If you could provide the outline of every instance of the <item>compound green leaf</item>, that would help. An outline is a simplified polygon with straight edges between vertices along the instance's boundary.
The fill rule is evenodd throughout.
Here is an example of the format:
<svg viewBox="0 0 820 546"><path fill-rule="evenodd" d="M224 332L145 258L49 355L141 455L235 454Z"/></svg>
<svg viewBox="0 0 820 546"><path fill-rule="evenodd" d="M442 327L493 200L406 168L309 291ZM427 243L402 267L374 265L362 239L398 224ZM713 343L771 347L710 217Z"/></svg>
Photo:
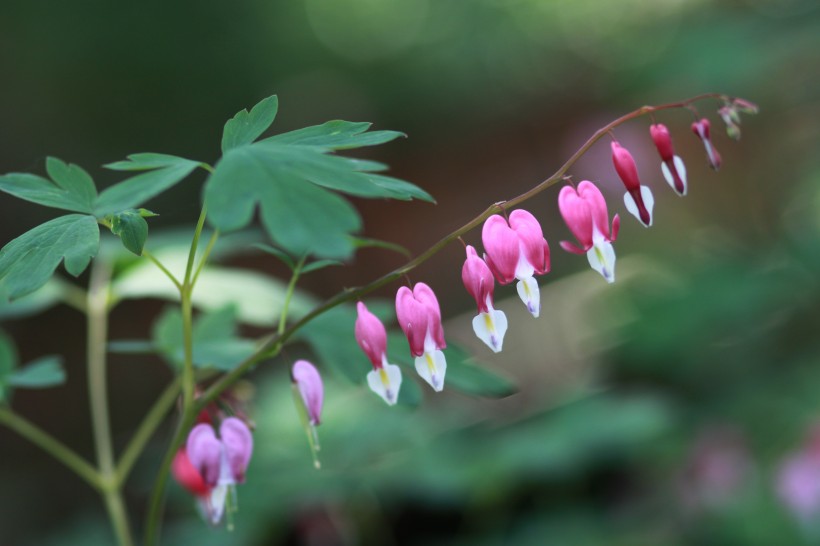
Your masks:
<svg viewBox="0 0 820 546"><path fill-rule="evenodd" d="M64 262L65 269L72 275L77 276L84 271L99 249L99 231L96 220L93 216L73 214L56 218L36 227L13 240L0 250L0 293L4 293L7 298L14 299L32 292L44 285L49 279L60 263Z"/></svg>
<svg viewBox="0 0 820 546"><path fill-rule="evenodd" d="M407 137L404 133L386 130L367 132L372 124L365 122L351 122L340 120L333 120L320 125L312 126L269 137L263 142L275 142L281 144L295 144L309 146L314 146L330 150L346 149L383 144L391 141L399 137Z"/></svg>
<svg viewBox="0 0 820 546"><path fill-rule="evenodd" d="M272 124L278 111L278 97L274 95L261 101L252 108L250 112L246 109L241 110L231 119L227 121L224 127L221 147L223 153L240 146L252 143Z"/></svg>
<svg viewBox="0 0 820 546"><path fill-rule="evenodd" d="M86 171L76 165L67 164L56 158L48 157L46 164L46 168L51 180L35 175L26 173L10 173L0 177L0 190L20 198L45 206L89 214L93 211L94 204L97 194L93 181Z"/></svg>
<svg viewBox="0 0 820 546"><path fill-rule="evenodd" d="M115 213L120 211L139 207L150 199L174 186L186 177L202 163L166 154L146 153L140 153L128 156L128 160L105 165L110 169L122 171L147 171L125 180L101 192L94 208L94 213L100 217Z"/></svg>
<svg viewBox="0 0 820 546"><path fill-rule="evenodd" d="M51 387L64 383L66 378L65 372L62 366L62 360L59 356L53 355L42 357L15 371L9 378L8 384L14 387L33 388L37 389Z"/></svg>
<svg viewBox="0 0 820 546"><path fill-rule="evenodd" d="M142 214L138 210L130 209L106 217L110 224L110 229L113 234L119 236L121 239L123 246L134 254L140 256L142 252L148 233L148 226Z"/></svg>

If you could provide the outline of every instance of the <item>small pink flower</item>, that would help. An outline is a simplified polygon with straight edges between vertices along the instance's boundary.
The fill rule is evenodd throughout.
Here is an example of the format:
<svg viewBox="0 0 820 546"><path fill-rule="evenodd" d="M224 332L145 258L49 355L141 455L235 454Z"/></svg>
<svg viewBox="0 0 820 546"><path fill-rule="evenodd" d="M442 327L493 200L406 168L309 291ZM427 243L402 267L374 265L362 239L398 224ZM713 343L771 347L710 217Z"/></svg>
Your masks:
<svg viewBox="0 0 820 546"><path fill-rule="evenodd" d="M707 118L703 118L698 121L693 122L691 127L693 132L700 138L704 145L706 151L709 164L713 170L718 171L722 162L720 154L713 145L710 138L710 123Z"/></svg>
<svg viewBox="0 0 820 546"><path fill-rule="evenodd" d="M598 272L610 283L614 282L615 253L611 243L616 240L620 224L619 215L614 216L610 231L609 218L606 203L599 189L590 181L582 181L576 189L570 186L563 187L559 194L559 209L567 225L578 240L580 247L568 241L561 241L561 245L564 250L577 254L586 254L591 267Z"/></svg>
<svg viewBox="0 0 820 546"><path fill-rule="evenodd" d="M253 439L250 431L243 421L235 417L229 417L222 421L219 431L221 437L217 438L214 428L209 424L197 424L189 434L186 446L187 456L192 466L201 476L209 489L209 494L202 504L203 510L211 523L216 524L222 519L227 498L235 499L235 484L244 482L246 470L253 451ZM228 496L229 489L233 494Z"/></svg>
<svg viewBox="0 0 820 546"><path fill-rule="evenodd" d="M518 209L510 214L509 222L500 215L492 215L485 221L482 231L482 238L485 250L484 259L495 277L501 284L509 284L514 279L518 279L517 288L519 295L533 316L538 317L540 312L540 294L538 285L534 278L534 274L543 275L550 271L550 250L537 219L526 210Z"/></svg>
<svg viewBox="0 0 820 546"><path fill-rule="evenodd" d="M384 326L378 318L369 311L363 302L358 302L357 307L358 315L355 325L355 336L359 345L372 363L373 370L368 373L367 378L369 388L385 400L388 405L395 405L402 379L401 371L399 367L388 362L386 354L387 336Z"/></svg>
<svg viewBox="0 0 820 546"><path fill-rule="evenodd" d="M687 195L687 182L685 165L679 156L675 155L671 137L667 127L662 124L654 124L650 126L650 133L654 143L662 160L661 167L664 177L670 186L681 196Z"/></svg>
<svg viewBox="0 0 820 546"><path fill-rule="evenodd" d="M626 209L646 227L652 226L652 214L654 199L649 187L640 184L636 164L630 152L621 146L617 141L611 142L612 158L615 169L627 190L624 199Z"/></svg>
<svg viewBox="0 0 820 546"><path fill-rule="evenodd" d="M477 254L473 246L467 245L466 250L467 256L462 269L462 278L464 286L476 302L478 314L472 321L473 329L477 336L481 340L496 353L502 350L503 340L507 327L506 315L502 311L493 309L494 277L489 267Z"/></svg>
<svg viewBox="0 0 820 546"><path fill-rule="evenodd" d="M438 392L442 390L447 366L445 357L442 351L446 346L441 320L441 312L436 296L430 287L423 283L417 283L412 290L404 286L399 289L396 296L396 312L399 324L407 337L411 352L415 359L415 367L420 376Z"/></svg>
<svg viewBox="0 0 820 546"><path fill-rule="evenodd" d="M321 414L323 406L324 391L322 379L317 369L309 362L305 360L297 360L293 366L292 371L292 378L298 389L307 412L310 425L315 427L321 423Z"/></svg>

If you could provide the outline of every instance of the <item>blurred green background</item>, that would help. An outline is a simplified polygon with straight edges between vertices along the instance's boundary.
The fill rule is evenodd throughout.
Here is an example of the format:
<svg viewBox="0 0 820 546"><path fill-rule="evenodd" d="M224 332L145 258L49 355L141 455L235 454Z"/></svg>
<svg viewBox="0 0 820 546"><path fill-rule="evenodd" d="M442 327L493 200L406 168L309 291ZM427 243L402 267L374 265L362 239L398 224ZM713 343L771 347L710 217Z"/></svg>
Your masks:
<svg viewBox="0 0 820 546"><path fill-rule="evenodd" d="M365 388L328 373L321 471L315 472L289 395L285 365L267 365L254 373L249 411L257 426L257 445L232 532L209 528L197 516L191 499L172 483L163 544L366 544L743 545L820 544L820 456L811 432L820 419L820 10L816 0L682 0L601 2L596 0L323 0L215 2L4 1L0 10L0 170L41 172L47 154L80 164L105 184L119 177L98 167L137 151L165 152L211 162L217 159L222 123L236 112L275 92L281 101L276 133L339 118L407 132L409 138L366 152L438 198L438 205L357 201L368 236L395 241L417 254L494 202L517 195L548 176L598 127L634 108L714 91L748 98L762 107L757 117L745 117L741 142L729 141L711 103L702 105L725 163L720 173L710 172L686 111L661 113L689 170L690 195L682 199L666 188L644 118L615 132L636 158L643 181L656 191L655 226L646 231L622 210L622 189L602 141L571 170L574 177L596 180L625 224L616 246L619 282L610 286L557 244L570 236L557 211L557 189L539 195L526 205L541 221L553 251L553 272L542 280L542 318L528 319L510 287L497 289L497 305L509 313L511 326L503 353L495 357L471 338L472 302L460 284L461 245L453 245L413 274L439 292L448 337L471 347L478 359L517 382L518 393L499 400L425 391L419 408L388 408ZM99 499L60 466L7 430L0 430L0 544L104 544L113 541ZM26 362L48 353L65 354L69 380L61 389L17 393L13 407L88 457L93 455L86 398L82 316L65 306L4 324ZM114 355L110 364L114 438L120 448L171 374L160 358ZM347 267L326 269L307 278L301 288L321 298L375 277L403 262L399 255L369 248ZM201 178L189 180L155 201L149 249L162 228L189 226L198 216ZM165 304L153 298L123 303L112 315L111 339L146 338ZM126 491L135 526L140 527L154 470L172 431L169 423L140 462ZM53 212L2 195L0 199L0 243L51 217ZM287 272L270 257L249 255L232 257L230 263L282 278ZM777 485L785 461L799 453L807 462L794 491Z"/></svg>

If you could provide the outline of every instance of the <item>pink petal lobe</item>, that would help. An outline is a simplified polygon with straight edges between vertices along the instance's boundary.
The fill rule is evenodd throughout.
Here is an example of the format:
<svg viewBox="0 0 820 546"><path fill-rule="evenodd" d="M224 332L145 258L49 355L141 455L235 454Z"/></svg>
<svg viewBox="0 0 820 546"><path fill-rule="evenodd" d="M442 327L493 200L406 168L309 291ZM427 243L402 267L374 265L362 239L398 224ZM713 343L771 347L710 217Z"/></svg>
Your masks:
<svg viewBox="0 0 820 546"><path fill-rule="evenodd" d="M420 282L414 286L413 292L417 301L421 302L427 310L428 328L436 344L436 348L440 350L446 348L446 344L441 319L441 313L439 304L434 292L427 284Z"/></svg>
<svg viewBox="0 0 820 546"><path fill-rule="evenodd" d="M424 342L428 327L428 317L427 310L424 304L416 300L412 291L408 287L404 286L398 289L396 297L396 312L399 325L405 334L408 340L412 354L417 357L424 355Z"/></svg>
<svg viewBox="0 0 820 546"><path fill-rule="evenodd" d="M383 325L379 319L369 311L363 302L358 302L357 307L358 314L355 326L355 336L359 345L371 362L374 368L380 368L382 365L382 356L386 354L387 338L386 331Z"/></svg>
<svg viewBox="0 0 820 546"><path fill-rule="evenodd" d="M321 424L321 414L323 406L324 391L322 379L318 371L314 365L305 360L297 360L293 366L292 371L292 376L299 389L303 401L307 410L310 423L315 426Z"/></svg>
<svg viewBox="0 0 820 546"><path fill-rule="evenodd" d="M186 450L189 461L210 487L216 485L219 479L222 448L222 444L216 437L214 430L210 424L199 424L192 429L187 439Z"/></svg>
<svg viewBox="0 0 820 546"><path fill-rule="evenodd" d="M240 483L244 482L246 470L252 454L253 448L253 440L252 435L246 424L241 420L235 417L229 417L224 420L220 427L220 434L231 473L236 482Z"/></svg>
<svg viewBox="0 0 820 546"><path fill-rule="evenodd" d="M519 244L518 237L508 224L506 219L498 215L492 215L485 222L482 229L482 240L486 253L489 257L488 264L498 280L503 284L509 284L515 277L515 270L519 257Z"/></svg>

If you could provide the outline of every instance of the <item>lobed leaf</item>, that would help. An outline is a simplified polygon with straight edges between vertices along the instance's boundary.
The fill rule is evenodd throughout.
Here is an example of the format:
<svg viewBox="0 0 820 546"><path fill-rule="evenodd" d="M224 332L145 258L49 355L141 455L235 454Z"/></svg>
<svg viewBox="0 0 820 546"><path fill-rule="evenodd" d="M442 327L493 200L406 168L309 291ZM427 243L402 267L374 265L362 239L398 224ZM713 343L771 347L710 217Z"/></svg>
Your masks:
<svg viewBox="0 0 820 546"><path fill-rule="evenodd" d="M122 243L124 247L134 254L138 256L142 255L143 248L148 234L148 225L140 211L129 209L106 217L110 224L110 229L113 234L121 238Z"/></svg>
<svg viewBox="0 0 820 546"><path fill-rule="evenodd" d="M46 283L60 263L64 262L65 269L72 275L77 276L85 270L91 260L97 253L99 245L99 231L96 220L93 216L74 214L56 218L38 226L11 241L0 250L0 293L5 293L5 297L13 299L31 293Z"/></svg>
<svg viewBox="0 0 820 546"><path fill-rule="evenodd" d="M267 138L262 142L274 142L280 144L294 144L319 147L330 150L338 150L377 145L389 142L399 137L407 137L404 133L386 130L367 132L372 124L367 122L351 122L340 120L333 120L320 125L312 126L284 133Z"/></svg>
<svg viewBox="0 0 820 546"><path fill-rule="evenodd" d="M109 169L124 171L147 171L125 180L101 192L94 208L94 214L100 217L138 207L150 199L174 186L186 177L202 163L166 154L146 153L128 155L128 160L105 165Z"/></svg>
<svg viewBox="0 0 820 546"><path fill-rule="evenodd" d="M97 194L93 181L88 173L77 165L67 164L56 158L50 156L46 162L46 168L51 180L36 175L25 173L10 173L0 177L0 190L19 198L45 206L83 213L92 213Z"/></svg>
<svg viewBox="0 0 820 546"><path fill-rule="evenodd" d="M252 143L273 123L278 111L278 97L274 95L261 101L252 108L250 112L246 109L241 110L231 119L227 121L224 127L221 148L223 153L240 146Z"/></svg>

